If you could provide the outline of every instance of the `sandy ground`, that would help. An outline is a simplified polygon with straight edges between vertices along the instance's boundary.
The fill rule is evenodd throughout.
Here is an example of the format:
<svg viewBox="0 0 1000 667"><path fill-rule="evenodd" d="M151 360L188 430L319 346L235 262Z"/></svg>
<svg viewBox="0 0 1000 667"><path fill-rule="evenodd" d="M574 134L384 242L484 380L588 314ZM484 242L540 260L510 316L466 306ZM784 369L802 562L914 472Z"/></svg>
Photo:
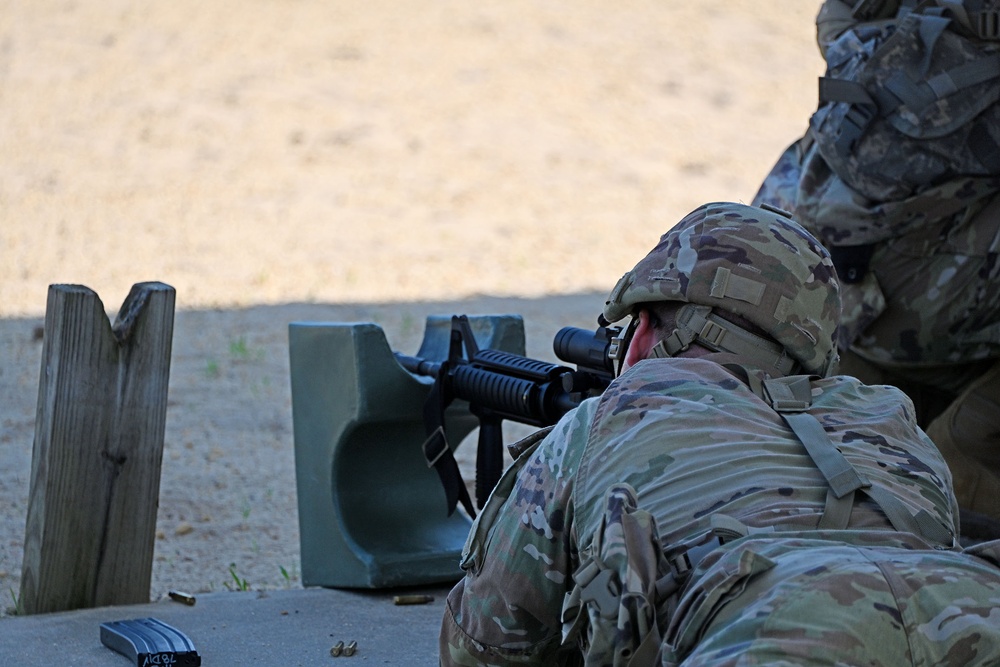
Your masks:
<svg viewBox="0 0 1000 667"><path fill-rule="evenodd" d="M231 567L254 588L301 586L286 331L290 321L373 321L383 326L394 350L416 351L428 313L516 313L525 317L529 355L551 359L551 338L562 325L591 327L608 288L682 215L707 200L749 201L779 152L803 130L815 102L815 79L823 67L813 39L818 0L660 2L629 0L617 3L508 0L504 3L284 0L142 3L125 0L0 0L0 608L10 608L19 588L41 349L34 332L42 323L49 284L78 283L96 290L113 316L133 283L156 279L177 288L177 303L152 598L173 587L196 592L232 587Z"/></svg>

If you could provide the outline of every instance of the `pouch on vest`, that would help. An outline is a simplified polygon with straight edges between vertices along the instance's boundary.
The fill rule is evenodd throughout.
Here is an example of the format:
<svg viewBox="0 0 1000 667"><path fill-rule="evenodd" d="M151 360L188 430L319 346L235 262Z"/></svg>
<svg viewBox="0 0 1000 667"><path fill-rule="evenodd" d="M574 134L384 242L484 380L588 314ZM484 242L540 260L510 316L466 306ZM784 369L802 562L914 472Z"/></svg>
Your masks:
<svg viewBox="0 0 1000 667"><path fill-rule="evenodd" d="M636 493L628 484L617 484L610 489L606 497L606 509L601 526L592 543L581 551L581 565L572 576L575 585L565 597L562 614L564 644L575 642L582 648L586 667L604 666L649 665L657 661L662 634L667 622L668 611L663 601L671 597L671 568L663 553L654 517L647 512L637 508Z"/></svg>
<svg viewBox="0 0 1000 667"><path fill-rule="evenodd" d="M662 662L665 666L678 664L695 646L713 617L723 605L739 597L751 580L775 566L775 561L751 548L740 547L744 540L737 540L729 547L715 551L701 563L682 599L664 635L667 641ZM780 542L782 538L769 538Z"/></svg>

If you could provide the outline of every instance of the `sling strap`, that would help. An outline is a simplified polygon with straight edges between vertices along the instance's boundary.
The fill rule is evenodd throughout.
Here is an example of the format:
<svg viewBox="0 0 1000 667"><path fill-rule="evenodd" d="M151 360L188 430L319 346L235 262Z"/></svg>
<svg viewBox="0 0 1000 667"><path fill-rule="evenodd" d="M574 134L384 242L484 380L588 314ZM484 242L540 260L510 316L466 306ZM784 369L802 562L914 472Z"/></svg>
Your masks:
<svg viewBox="0 0 1000 667"><path fill-rule="evenodd" d="M897 531L914 533L936 544L950 544L953 540L953 534L923 508L914 514L893 494L885 488L875 485L863 475L859 473L834 444L817 418L808 412L811 405L811 376L799 375L763 380L764 397L798 437L829 485L823 514L819 522L819 529L845 529L848 525L856 491L862 491L877 504Z"/></svg>

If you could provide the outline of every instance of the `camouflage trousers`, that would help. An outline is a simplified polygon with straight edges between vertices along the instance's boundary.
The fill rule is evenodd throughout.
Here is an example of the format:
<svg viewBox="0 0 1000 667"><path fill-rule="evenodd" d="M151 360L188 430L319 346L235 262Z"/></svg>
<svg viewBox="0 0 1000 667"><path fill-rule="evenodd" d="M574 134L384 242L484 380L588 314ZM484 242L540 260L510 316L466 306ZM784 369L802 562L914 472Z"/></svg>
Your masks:
<svg viewBox="0 0 1000 667"><path fill-rule="evenodd" d="M1000 543L989 543L978 546L980 558L968 553L840 543L803 536L787 538L747 538L723 547L721 557L708 557L682 600L667 635L662 665L706 666L715 667L746 665L1000 665L1000 569L994 560L1000 556Z"/></svg>
<svg viewBox="0 0 1000 667"><path fill-rule="evenodd" d="M962 511L962 534L995 537L1000 525L1000 362L995 362L991 368L975 381L938 417L927 428L927 433L938 447L952 471L956 496Z"/></svg>

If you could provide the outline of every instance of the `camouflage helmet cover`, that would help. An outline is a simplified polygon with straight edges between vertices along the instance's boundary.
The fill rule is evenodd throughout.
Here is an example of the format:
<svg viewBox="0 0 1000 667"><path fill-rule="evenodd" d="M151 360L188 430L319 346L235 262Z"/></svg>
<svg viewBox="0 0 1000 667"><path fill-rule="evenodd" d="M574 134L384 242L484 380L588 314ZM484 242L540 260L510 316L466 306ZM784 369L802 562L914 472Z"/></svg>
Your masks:
<svg viewBox="0 0 1000 667"><path fill-rule="evenodd" d="M742 316L773 337L807 372L828 375L837 362L836 335L841 309L839 284L829 253L814 237L780 210L724 202L707 204L697 208L661 237L657 246L619 281L606 302L603 315L608 322L616 322L631 314L638 304L661 301L676 301L708 306Z"/></svg>

